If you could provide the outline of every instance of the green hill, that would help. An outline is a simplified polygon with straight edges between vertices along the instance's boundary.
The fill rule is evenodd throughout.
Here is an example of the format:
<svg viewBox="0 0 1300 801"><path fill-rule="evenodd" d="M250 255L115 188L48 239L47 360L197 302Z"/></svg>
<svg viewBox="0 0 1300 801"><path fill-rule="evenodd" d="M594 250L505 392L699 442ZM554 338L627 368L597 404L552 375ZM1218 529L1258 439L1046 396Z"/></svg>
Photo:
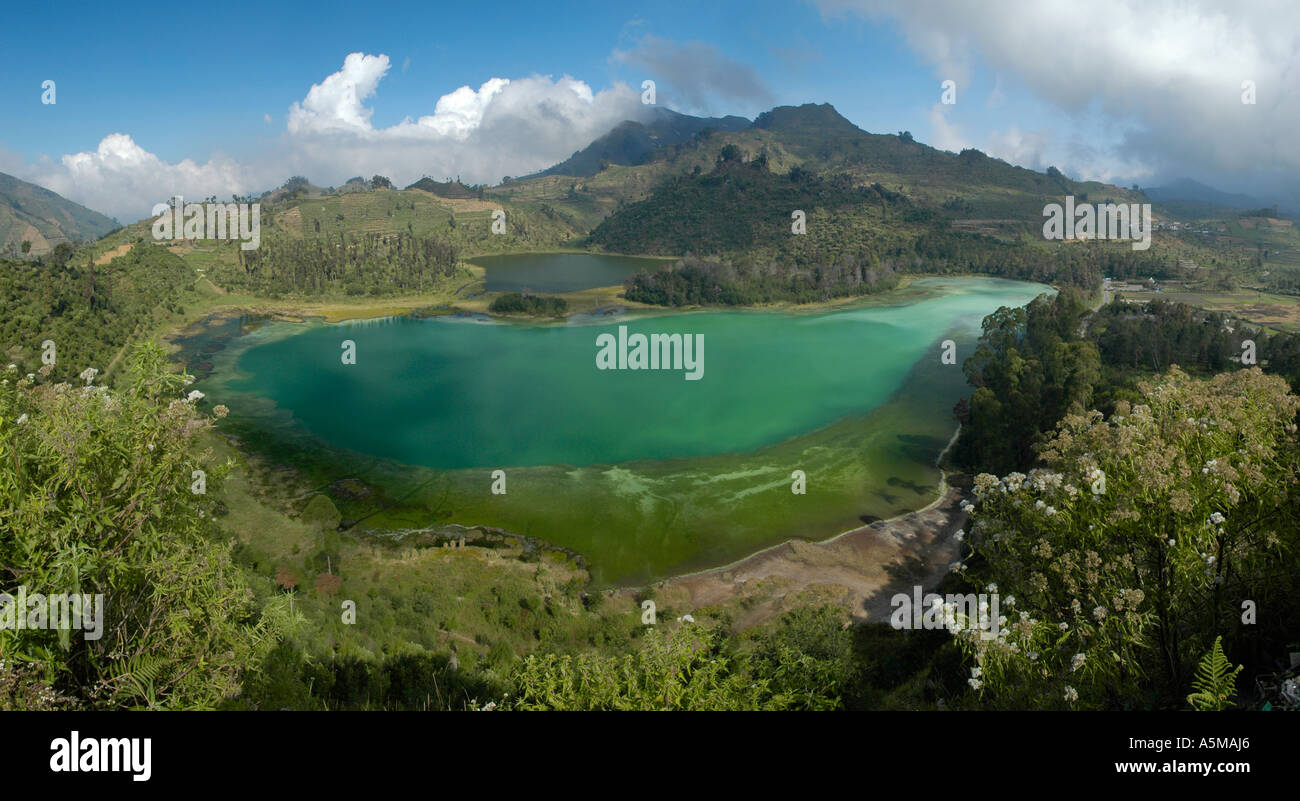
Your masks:
<svg viewBox="0 0 1300 801"><path fill-rule="evenodd" d="M798 107L779 107L763 114L747 130L703 136L658 152L654 161L625 171L646 174L645 190L619 199L615 210L592 229L590 242L616 252L711 255L782 246L790 239L791 212L802 209L808 217L808 238L814 242L829 234L839 243L869 243L888 248L927 232L981 235L1004 241L1041 245L1042 208L1071 194L1080 202L1146 202L1140 193L1098 183L1073 181L1054 169L1042 174L1014 166L971 149L955 155L914 141L909 134L881 135L863 132L829 106L809 104Z"/></svg>
<svg viewBox="0 0 1300 801"><path fill-rule="evenodd" d="M119 226L115 220L62 197L51 191L0 172L0 255L14 257L22 255L22 241L30 242L30 255L38 256L49 252L60 242L72 243L96 240Z"/></svg>
<svg viewBox="0 0 1300 801"><path fill-rule="evenodd" d="M445 182L438 182L426 176L410 185L406 189L418 189L444 198L457 199L482 199L483 193L479 188L467 186L458 180Z"/></svg>
<svg viewBox="0 0 1300 801"><path fill-rule="evenodd" d="M1011 239L1040 236L1043 206L1071 194L1080 202L1151 202L1143 193L1101 183L1073 181L1053 168L1044 173L1017 167L973 149L955 155L915 141L909 133L875 134L860 130L828 104L775 107L744 127L725 129L706 126L678 142L662 141L647 154L634 145L631 157L609 158L619 144L636 138L637 126L627 123L562 164L531 177L509 181L489 191L489 195L549 205L572 216L578 224L594 230L606 217L647 198L663 185L681 177L711 172L722 149L731 144L740 149L743 162L763 157L770 172L784 174L796 167L824 177L845 175L859 188L879 185L945 217L953 229ZM605 153L603 170L588 172L596 152ZM1165 212L1158 205L1154 210L1157 218Z"/></svg>

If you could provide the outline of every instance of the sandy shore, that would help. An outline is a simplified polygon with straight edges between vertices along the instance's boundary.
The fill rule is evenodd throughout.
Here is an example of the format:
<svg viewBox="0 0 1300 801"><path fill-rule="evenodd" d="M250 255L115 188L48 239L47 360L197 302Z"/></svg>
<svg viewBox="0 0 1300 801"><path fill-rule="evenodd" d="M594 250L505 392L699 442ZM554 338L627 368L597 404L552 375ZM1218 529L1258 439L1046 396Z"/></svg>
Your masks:
<svg viewBox="0 0 1300 801"><path fill-rule="evenodd" d="M737 629L750 627L811 598L843 604L856 622L887 622L891 609L889 599L897 592L909 593L917 583L928 591L937 585L959 554L959 543L951 536L966 523L967 515L958 506L965 493L950 485L937 500L921 510L854 529L818 544L792 539L723 567L668 579L654 585L659 605L679 614L703 607L738 601L741 612L734 621ZM635 589L621 589L615 595L634 595Z"/></svg>

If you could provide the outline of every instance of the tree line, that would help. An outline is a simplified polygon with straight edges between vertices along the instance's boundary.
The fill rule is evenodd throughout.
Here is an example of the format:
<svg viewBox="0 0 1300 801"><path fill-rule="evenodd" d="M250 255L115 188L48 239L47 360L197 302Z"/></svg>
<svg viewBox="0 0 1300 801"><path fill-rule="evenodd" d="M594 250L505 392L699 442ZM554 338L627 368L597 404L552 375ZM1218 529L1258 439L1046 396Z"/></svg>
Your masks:
<svg viewBox="0 0 1300 801"><path fill-rule="evenodd" d="M275 297L286 294L383 294L426 291L457 271L458 250L454 245L443 239L406 233L351 235L340 233L334 236L311 238L267 237L259 248L249 251L238 250L238 269L228 270L220 276L227 288Z"/></svg>

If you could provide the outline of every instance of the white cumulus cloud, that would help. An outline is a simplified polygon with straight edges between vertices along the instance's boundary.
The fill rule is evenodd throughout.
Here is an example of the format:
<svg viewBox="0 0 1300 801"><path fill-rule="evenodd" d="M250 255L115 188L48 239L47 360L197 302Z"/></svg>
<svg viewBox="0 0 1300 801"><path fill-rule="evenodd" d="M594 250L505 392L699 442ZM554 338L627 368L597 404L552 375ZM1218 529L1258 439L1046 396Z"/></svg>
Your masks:
<svg viewBox="0 0 1300 801"><path fill-rule="evenodd" d="M540 170L562 160L624 120L643 118L649 110L640 103L639 93L621 83L597 92L583 81L570 77L532 76L518 79L490 78L476 89L465 85L439 97L430 113L386 127L373 127L367 102L390 67L388 57L353 53L346 58L342 69L310 88L305 99L291 107L284 142L290 165L317 183L338 183L353 175L383 174L404 185L426 174L439 179L458 176L468 183L494 183L508 175L516 176Z"/></svg>
<svg viewBox="0 0 1300 801"><path fill-rule="evenodd" d="M289 105L284 131L274 147L241 161L217 153L204 163L187 158L172 164L143 148L127 133L105 135L95 150L11 166L11 172L127 223L147 216L154 205L177 193L193 199L250 194L277 186L293 174L302 174L318 185L337 185L353 176L383 175L404 186L426 175L439 179L458 176L468 183L495 183L507 175L517 176L541 170L564 159L626 119L643 119L651 110L640 102L640 92L620 83L599 92L572 76L491 77L476 89L464 85L438 97L430 109L386 128L373 126L371 100L391 66L388 56L359 53L348 54L340 69L308 88L302 99Z"/></svg>
<svg viewBox="0 0 1300 801"><path fill-rule="evenodd" d="M246 169L234 160L224 156L217 156L202 164L189 159L168 163L138 145L128 134L116 133L104 137L95 150L64 155L58 162L46 159L17 169L20 176L84 205L115 217L122 222L132 222L147 215L155 203L165 201L175 193L197 200L212 195L224 198L234 193L248 192L253 185Z"/></svg>

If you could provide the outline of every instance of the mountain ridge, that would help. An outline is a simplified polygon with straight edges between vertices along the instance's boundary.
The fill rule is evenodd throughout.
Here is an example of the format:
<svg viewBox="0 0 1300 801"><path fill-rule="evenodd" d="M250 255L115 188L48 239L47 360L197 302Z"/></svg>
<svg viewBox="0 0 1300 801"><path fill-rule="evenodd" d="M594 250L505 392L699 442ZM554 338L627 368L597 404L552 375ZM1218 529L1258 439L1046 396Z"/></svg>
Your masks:
<svg viewBox="0 0 1300 801"><path fill-rule="evenodd" d="M94 241L120 226L116 220L66 198L48 189L4 173L0 173L0 254L15 257L22 255L22 242L28 242L30 255L39 256L48 253L61 242Z"/></svg>

